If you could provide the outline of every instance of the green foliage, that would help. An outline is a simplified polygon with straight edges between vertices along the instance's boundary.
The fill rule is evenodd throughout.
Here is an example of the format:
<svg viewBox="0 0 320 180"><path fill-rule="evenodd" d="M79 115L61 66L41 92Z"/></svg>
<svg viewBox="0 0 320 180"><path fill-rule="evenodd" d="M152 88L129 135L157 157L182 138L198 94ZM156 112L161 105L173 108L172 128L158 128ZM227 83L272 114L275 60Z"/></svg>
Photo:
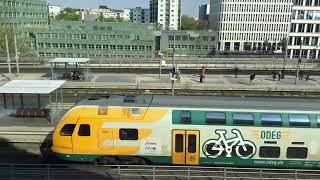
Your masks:
<svg viewBox="0 0 320 180"><path fill-rule="evenodd" d="M21 57L29 57L37 55L32 51L30 47L28 47L24 38L18 35L20 34L16 32L13 27L3 27L1 28L0 29L0 55L1 57L5 57L7 56L6 45L5 35L7 35L10 55L11 58L15 57L15 49L14 38L14 34L16 34L17 42L17 46L20 58Z"/></svg>
<svg viewBox="0 0 320 180"><path fill-rule="evenodd" d="M106 18L102 15L100 15L98 19L98 21L105 22L127 22L125 19L119 16L115 17L117 18L112 17Z"/></svg>
<svg viewBox="0 0 320 180"><path fill-rule="evenodd" d="M56 20L71 21L79 21L81 20L81 16L75 12L77 12L77 10L76 9L70 8L65 8L56 18Z"/></svg>
<svg viewBox="0 0 320 180"><path fill-rule="evenodd" d="M182 16L181 23L181 30L205 30L214 29L213 22L205 21L195 20L194 18L186 16Z"/></svg>

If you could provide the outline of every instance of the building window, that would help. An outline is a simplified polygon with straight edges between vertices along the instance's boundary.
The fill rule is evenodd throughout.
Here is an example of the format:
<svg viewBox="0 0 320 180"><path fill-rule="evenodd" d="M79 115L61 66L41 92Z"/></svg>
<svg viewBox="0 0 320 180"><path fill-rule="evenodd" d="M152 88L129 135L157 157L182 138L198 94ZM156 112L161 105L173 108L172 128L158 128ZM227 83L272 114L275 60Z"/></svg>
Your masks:
<svg viewBox="0 0 320 180"><path fill-rule="evenodd" d="M86 34L81 34L81 39L84 39L82 40L86 39L87 39L87 38Z"/></svg>
<svg viewBox="0 0 320 180"><path fill-rule="evenodd" d="M130 50L130 46L129 45L125 45L125 50Z"/></svg>
<svg viewBox="0 0 320 180"><path fill-rule="evenodd" d="M81 48L83 49L87 49L87 45L85 44L81 44Z"/></svg>
<svg viewBox="0 0 320 180"><path fill-rule="evenodd" d="M73 48L73 44L67 44L67 48L72 49Z"/></svg>
<svg viewBox="0 0 320 180"><path fill-rule="evenodd" d="M263 158L279 158L280 156L280 147L265 146L261 146L259 152L259 156Z"/></svg>
<svg viewBox="0 0 320 180"><path fill-rule="evenodd" d="M233 116L234 124L239 125L254 125L254 119L253 114L249 113L237 113L233 114Z"/></svg>
<svg viewBox="0 0 320 180"><path fill-rule="evenodd" d="M65 44L60 44L60 48L65 48Z"/></svg>
<svg viewBox="0 0 320 180"><path fill-rule="evenodd" d="M109 46L107 45L103 45L103 50L108 50L109 48Z"/></svg>
<svg viewBox="0 0 320 180"><path fill-rule="evenodd" d="M209 124L226 124L226 117L225 113L221 112L206 112L206 123Z"/></svg>
<svg viewBox="0 0 320 180"><path fill-rule="evenodd" d="M90 136L90 125L86 124L81 124L79 128L78 135L81 136Z"/></svg>
<svg viewBox="0 0 320 180"><path fill-rule="evenodd" d="M94 47L94 44L90 44L88 45L89 49L94 49L95 45Z"/></svg>
<svg viewBox="0 0 320 180"><path fill-rule="evenodd" d="M64 126L61 130L60 133L61 136L72 136L73 132L75 128L76 124L67 124L65 125Z"/></svg>
<svg viewBox="0 0 320 180"><path fill-rule="evenodd" d="M120 129L119 132L120 140L138 140L138 130L136 129Z"/></svg>
<svg viewBox="0 0 320 180"><path fill-rule="evenodd" d="M191 112L189 111L181 111L180 114L180 120L182 124L190 124L191 122Z"/></svg>
<svg viewBox="0 0 320 180"><path fill-rule="evenodd" d="M261 121L262 125L266 125L269 126L267 125L276 126L281 126L282 124L281 114L276 114L262 113L261 116Z"/></svg>
<svg viewBox="0 0 320 180"><path fill-rule="evenodd" d="M308 150L307 148L303 147L288 147L287 150L287 158L298 159L305 159L307 158Z"/></svg>

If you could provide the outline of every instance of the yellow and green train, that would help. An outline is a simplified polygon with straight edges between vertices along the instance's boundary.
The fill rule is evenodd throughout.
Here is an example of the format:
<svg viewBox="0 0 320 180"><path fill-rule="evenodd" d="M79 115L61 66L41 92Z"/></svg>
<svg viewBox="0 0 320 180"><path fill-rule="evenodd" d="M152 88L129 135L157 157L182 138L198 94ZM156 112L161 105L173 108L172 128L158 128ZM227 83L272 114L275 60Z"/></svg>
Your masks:
<svg viewBox="0 0 320 180"><path fill-rule="evenodd" d="M111 96L104 99L84 100L68 111L59 122L54 131L52 151L60 158L70 161L97 161L104 164L120 163L124 162L183 165L226 166L249 167L310 168L316 169L320 167L320 113L319 108L320 100L314 99L268 98L228 97L142 96L131 97L117 96Z"/></svg>

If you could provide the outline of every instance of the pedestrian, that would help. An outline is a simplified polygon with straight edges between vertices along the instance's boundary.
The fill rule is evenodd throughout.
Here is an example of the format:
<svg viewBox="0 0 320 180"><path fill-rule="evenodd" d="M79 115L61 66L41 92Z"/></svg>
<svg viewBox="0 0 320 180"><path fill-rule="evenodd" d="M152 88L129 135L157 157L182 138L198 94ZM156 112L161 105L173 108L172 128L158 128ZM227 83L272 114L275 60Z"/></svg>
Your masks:
<svg viewBox="0 0 320 180"><path fill-rule="evenodd" d="M254 85L253 80L255 79L255 75L256 74L252 73L250 75L250 85L249 83L250 87L252 85Z"/></svg>
<svg viewBox="0 0 320 180"><path fill-rule="evenodd" d="M284 79L285 74L284 76L285 70L284 66L281 73L282 75L281 79Z"/></svg>
<svg viewBox="0 0 320 180"><path fill-rule="evenodd" d="M299 74L299 80L303 80L304 73L302 69L301 72L300 70L298 76Z"/></svg>
<svg viewBox="0 0 320 180"><path fill-rule="evenodd" d="M273 81L275 81L276 77L276 72L277 71L273 70Z"/></svg>
<svg viewBox="0 0 320 180"><path fill-rule="evenodd" d="M235 78L239 77L238 76L238 74L239 70L238 67L235 67L234 72Z"/></svg>
<svg viewBox="0 0 320 180"><path fill-rule="evenodd" d="M280 81L282 76L282 71L279 71L278 74L278 81Z"/></svg>

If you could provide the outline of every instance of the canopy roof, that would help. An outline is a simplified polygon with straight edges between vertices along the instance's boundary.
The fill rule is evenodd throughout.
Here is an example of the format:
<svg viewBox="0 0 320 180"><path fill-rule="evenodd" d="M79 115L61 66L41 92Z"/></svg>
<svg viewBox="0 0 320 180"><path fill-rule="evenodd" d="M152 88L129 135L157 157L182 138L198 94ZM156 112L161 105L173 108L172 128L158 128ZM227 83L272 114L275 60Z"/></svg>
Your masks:
<svg viewBox="0 0 320 180"><path fill-rule="evenodd" d="M91 59L87 58L56 58L52 60L51 59L50 63L86 63Z"/></svg>
<svg viewBox="0 0 320 180"><path fill-rule="evenodd" d="M13 80L0 87L0 93L9 94L49 94L61 87L65 82L64 80Z"/></svg>

